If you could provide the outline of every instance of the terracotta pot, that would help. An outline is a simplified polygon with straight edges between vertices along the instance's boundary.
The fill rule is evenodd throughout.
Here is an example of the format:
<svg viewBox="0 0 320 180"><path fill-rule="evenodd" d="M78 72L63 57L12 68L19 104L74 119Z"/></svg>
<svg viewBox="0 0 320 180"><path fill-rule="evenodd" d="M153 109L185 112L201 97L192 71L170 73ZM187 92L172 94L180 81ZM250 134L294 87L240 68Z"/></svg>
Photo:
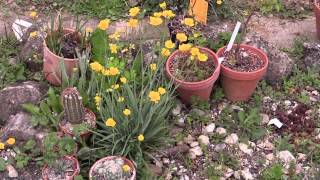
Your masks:
<svg viewBox="0 0 320 180"><path fill-rule="evenodd" d="M72 76L73 68L77 68L78 66L78 59L74 59L64 58L59 56L55 54L47 47L46 42L44 39L43 50L44 55L43 56L44 60L43 65L43 69L44 75L47 81L53 85L58 86L60 86L62 82L61 78L61 74L60 61L63 60L65 65L68 76ZM63 29L65 35L75 32L75 30L66 28Z"/></svg>
<svg viewBox="0 0 320 180"><path fill-rule="evenodd" d="M212 75L209 78L202 81L196 82L186 82L178 79L173 76L172 71L171 64L175 57L176 56L182 53L182 52L178 50L173 53L168 59L166 63L166 72L168 77L178 86L177 90L180 97L182 101L186 104L190 104L191 102L191 97L196 96L194 97L198 97L203 100L208 101L214 84L218 77L220 73L220 66L218 62L218 58L216 54L212 51L210 49L199 47L200 51L206 53L210 59L214 61L216 68Z"/></svg>
<svg viewBox="0 0 320 180"><path fill-rule="evenodd" d="M117 158L122 158L124 162L124 164L129 166L131 168L132 172L132 178L131 176L130 180L135 180L136 178L136 169L134 163L130 160L124 157L114 156L109 156L105 157L95 162L91 168L90 167L89 176L89 180L93 180L93 176L92 176L94 169L95 171L96 166L100 164L100 163L105 161L110 160Z"/></svg>
<svg viewBox="0 0 320 180"><path fill-rule="evenodd" d="M75 157L71 156L65 156L62 158L72 160L74 162L75 170L74 168L74 173L72 175L68 176L67 176L65 180L74 180L74 176L75 178L80 172L80 166L78 161ZM45 165L43 169L42 170L42 179L45 180L49 180L48 177L48 165Z"/></svg>
<svg viewBox="0 0 320 180"><path fill-rule="evenodd" d="M316 19L316 26L318 39L320 39L320 4L319 0L314 0L314 11Z"/></svg>
<svg viewBox="0 0 320 180"><path fill-rule="evenodd" d="M262 51L254 47L247 45L241 45L241 48L243 48L255 54L264 62L264 66L260 69L252 72L241 72L233 70L221 64L221 82L226 98L232 101L244 101L248 100L255 90L256 87L258 83L263 77L265 74L267 70L268 64L268 58L266 54ZM222 58L225 48L225 47L218 49L217 55ZM234 48L237 46L235 45L232 47Z"/></svg>

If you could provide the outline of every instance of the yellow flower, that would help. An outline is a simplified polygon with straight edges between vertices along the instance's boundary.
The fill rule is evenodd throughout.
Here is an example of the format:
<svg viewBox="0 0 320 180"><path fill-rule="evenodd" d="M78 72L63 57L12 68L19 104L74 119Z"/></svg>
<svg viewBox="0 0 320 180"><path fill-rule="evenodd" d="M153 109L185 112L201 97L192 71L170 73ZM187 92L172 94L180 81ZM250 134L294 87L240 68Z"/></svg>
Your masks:
<svg viewBox="0 0 320 180"><path fill-rule="evenodd" d="M160 94L161 95L162 95L166 93L166 89L162 87L160 87L159 86L158 91Z"/></svg>
<svg viewBox="0 0 320 180"><path fill-rule="evenodd" d="M121 77L120 79L120 83L121 81L124 85L125 84L127 83L127 79L125 77Z"/></svg>
<svg viewBox="0 0 320 180"><path fill-rule="evenodd" d="M110 70L110 75L113 76L120 74L119 69L115 67L110 67L109 72Z"/></svg>
<svg viewBox="0 0 320 180"><path fill-rule="evenodd" d="M104 30L108 29L110 22L110 20L108 19L103 19L105 20L101 20L98 25L98 28L102 30Z"/></svg>
<svg viewBox="0 0 320 180"><path fill-rule="evenodd" d="M169 49L163 48L161 52L162 55L166 57L170 55L171 53Z"/></svg>
<svg viewBox="0 0 320 180"><path fill-rule="evenodd" d="M86 33L92 33L93 32L93 28L89 27L88 27L85 29Z"/></svg>
<svg viewBox="0 0 320 180"><path fill-rule="evenodd" d="M167 18L168 19L175 17L175 15L172 10L164 10L162 13L163 17Z"/></svg>
<svg viewBox="0 0 320 180"><path fill-rule="evenodd" d="M78 70L78 68L73 68L72 70L73 72L77 72Z"/></svg>
<svg viewBox="0 0 320 180"><path fill-rule="evenodd" d="M101 72L103 75L108 76L110 75L110 70L108 69L103 69Z"/></svg>
<svg viewBox="0 0 320 180"><path fill-rule="evenodd" d="M193 36L194 38L198 38L200 35L200 33L194 33Z"/></svg>
<svg viewBox="0 0 320 180"><path fill-rule="evenodd" d="M190 52L192 56L197 56L200 52L199 48L194 47L192 48L191 48Z"/></svg>
<svg viewBox="0 0 320 180"><path fill-rule="evenodd" d="M180 41L181 42L186 42L188 38L185 33L177 33L176 35L176 39Z"/></svg>
<svg viewBox="0 0 320 180"><path fill-rule="evenodd" d="M16 144L15 143L15 138L10 138L7 140L7 144L12 145Z"/></svg>
<svg viewBox="0 0 320 180"><path fill-rule="evenodd" d="M138 25L138 20L136 19L131 18L127 23L128 26L132 28L136 28Z"/></svg>
<svg viewBox="0 0 320 180"><path fill-rule="evenodd" d="M122 168L124 172L129 172L131 170L130 166L126 165L123 165Z"/></svg>
<svg viewBox="0 0 320 180"><path fill-rule="evenodd" d="M222 3L222 0L218 0L215 2L219 5L223 4Z"/></svg>
<svg viewBox="0 0 320 180"><path fill-rule="evenodd" d="M144 142L144 136L145 135L141 134L137 137L138 141L142 142L143 140Z"/></svg>
<svg viewBox="0 0 320 180"><path fill-rule="evenodd" d="M191 49L192 45L190 44L183 44L179 46L179 50L182 51L189 51Z"/></svg>
<svg viewBox="0 0 320 180"><path fill-rule="evenodd" d="M34 32L31 32L29 37L32 38L33 38L37 37L38 33L37 31L32 31Z"/></svg>
<svg viewBox="0 0 320 180"><path fill-rule="evenodd" d="M112 88L108 88L107 90L106 88L106 92L112 92L114 90Z"/></svg>
<svg viewBox="0 0 320 180"><path fill-rule="evenodd" d="M164 2L159 4L160 8L165 9L166 9L166 5L167 7L165 0Z"/></svg>
<svg viewBox="0 0 320 180"><path fill-rule="evenodd" d="M156 12L152 15L155 17L161 17L162 16L162 12Z"/></svg>
<svg viewBox="0 0 320 180"><path fill-rule="evenodd" d="M119 40L120 36L120 32L119 31L115 31L114 34L109 35L109 37L110 39Z"/></svg>
<svg viewBox="0 0 320 180"><path fill-rule="evenodd" d="M150 24L154 26L158 26L162 24L163 20L159 17L155 17L151 16L150 19L149 25Z"/></svg>
<svg viewBox="0 0 320 180"><path fill-rule="evenodd" d="M125 109L124 108L123 113L125 116L129 116L131 113L132 112L128 109Z"/></svg>
<svg viewBox="0 0 320 180"><path fill-rule="evenodd" d="M104 69L102 65L101 64L97 62L92 62L94 63L90 63L90 68L94 71L99 72L103 70Z"/></svg>
<svg viewBox="0 0 320 180"><path fill-rule="evenodd" d="M167 40L166 42L165 40L165 47L169 49L171 49L175 47L175 45L171 40Z"/></svg>
<svg viewBox="0 0 320 180"><path fill-rule="evenodd" d="M132 17L134 17L138 15L140 11L140 8L138 7L133 7L135 8L131 8L129 11L129 15Z"/></svg>
<svg viewBox="0 0 320 180"><path fill-rule="evenodd" d="M5 144L1 142L0 143L0 150L3 150L5 148Z"/></svg>
<svg viewBox="0 0 320 180"><path fill-rule="evenodd" d="M100 103L102 99L97 93L95 97L94 97L96 105L98 106Z"/></svg>
<svg viewBox="0 0 320 180"><path fill-rule="evenodd" d="M194 20L191 18L186 18L183 20L183 24L184 24L188 26L192 27L196 24L194 24Z"/></svg>
<svg viewBox="0 0 320 180"><path fill-rule="evenodd" d="M204 62L208 60L208 56L207 55L203 53L199 53L198 56L198 60L202 62Z"/></svg>
<svg viewBox="0 0 320 180"><path fill-rule="evenodd" d="M109 44L111 52L111 53L116 54L117 52L117 48L119 47L115 44L111 43Z"/></svg>
<svg viewBox="0 0 320 180"><path fill-rule="evenodd" d="M119 102L123 102L124 101L124 97L120 96L117 101Z"/></svg>
<svg viewBox="0 0 320 180"><path fill-rule="evenodd" d="M106 126L109 127L115 127L116 123L116 121L112 118L108 118L105 122Z"/></svg>
<svg viewBox="0 0 320 180"><path fill-rule="evenodd" d="M111 88L116 90L117 89L121 86L119 84L115 84L111 86Z"/></svg>
<svg viewBox="0 0 320 180"><path fill-rule="evenodd" d="M32 18L36 18L37 16L37 12L35 11L31 11L29 14L30 17Z"/></svg>
<svg viewBox="0 0 320 180"><path fill-rule="evenodd" d="M157 70L157 64L153 63L151 64L150 65L150 69L153 71Z"/></svg>
<svg viewBox="0 0 320 180"><path fill-rule="evenodd" d="M153 103L158 103L160 100L160 93L155 91L151 91L149 94L150 101L155 102Z"/></svg>
<svg viewBox="0 0 320 180"><path fill-rule="evenodd" d="M131 49L135 49L135 44L130 43L129 48Z"/></svg>

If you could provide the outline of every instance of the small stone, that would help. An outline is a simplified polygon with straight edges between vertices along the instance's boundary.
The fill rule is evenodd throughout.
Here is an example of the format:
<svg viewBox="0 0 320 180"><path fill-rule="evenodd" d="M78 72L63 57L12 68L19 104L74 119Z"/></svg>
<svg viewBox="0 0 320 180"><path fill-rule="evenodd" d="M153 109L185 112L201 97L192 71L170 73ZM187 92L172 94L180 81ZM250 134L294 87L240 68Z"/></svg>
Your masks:
<svg viewBox="0 0 320 180"><path fill-rule="evenodd" d="M261 113L260 115L262 120L261 122L263 126L264 125L268 124L269 120L270 120L268 115L266 114Z"/></svg>
<svg viewBox="0 0 320 180"><path fill-rule="evenodd" d="M170 162L171 161L167 158L163 158L162 162L163 160L163 164L169 164Z"/></svg>
<svg viewBox="0 0 320 180"><path fill-rule="evenodd" d="M234 174L234 170L230 168L228 168L224 174L224 178L228 179L229 178Z"/></svg>
<svg viewBox="0 0 320 180"><path fill-rule="evenodd" d="M297 160L300 161L305 161L307 156L305 155L307 154L300 153L296 154L298 155Z"/></svg>
<svg viewBox="0 0 320 180"><path fill-rule="evenodd" d="M253 150L248 148L248 145L243 143L239 143L239 149L243 152L249 155L252 155L253 151Z"/></svg>
<svg viewBox="0 0 320 180"><path fill-rule="evenodd" d="M231 105L231 109L240 111L244 111L244 109L240 107L235 105Z"/></svg>
<svg viewBox="0 0 320 180"><path fill-rule="evenodd" d="M194 147L199 146L199 144L196 140L195 142L190 143L190 147Z"/></svg>
<svg viewBox="0 0 320 180"><path fill-rule="evenodd" d="M303 169L303 165L299 163L299 165L298 163L295 167L295 172L297 175L303 172L304 170Z"/></svg>
<svg viewBox="0 0 320 180"><path fill-rule="evenodd" d="M213 123L210 124L205 127L205 131L208 135L209 134L213 133L215 128L215 124Z"/></svg>
<svg viewBox="0 0 320 180"><path fill-rule="evenodd" d="M247 180L253 180L254 179L252 174L251 174L249 169L247 168L243 169L245 170L241 170L241 174L244 179Z"/></svg>
<svg viewBox="0 0 320 180"><path fill-rule="evenodd" d="M239 139L237 135L238 134L233 133L231 134L230 135L226 137L225 142L225 143L230 145L237 144Z"/></svg>
<svg viewBox="0 0 320 180"><path fill-rule="evenodd" d="M15 168L11 165L7 165L6 170L7 168L8 174L8 176L11 178L17 178L18 177L18 173Z"/></svg>
<svg viewBox="0 0 320 180"><path fill-rule="evenodd" d="M226 129L221 127L219 127L216 129L216 133L218 133L220 135L225 135L226 133Z"/></svg>
<svg viewBox="0 0 320 180"><path fill-rule="evenodd" d="M209 146L210 142L209 137L204 135L200 135L198 138L198 141L203 144L207 146L208 144Z"/></svg>
<svg viewBox="0 0 320 180"><path fill-rule="evenodd" d="M176 123L177 125L177 126L181 127L185 127L185 118L183 117L179 117L181 118L178 118Z"/></svg>
<svg viewBox="0 0 320 180"><path fill-rule="evenodd" d="M198 116L198 117L202 117L206 115L206 111L205 113L204 111L197 108L194 108L190 110L189 114L194 114Z"/></svg>
<svg viewBox="0 0 320 180"><path fill-rule="evenodd" d="M172 110L172 114L175 116L177 116L181 114L182 106L183 105L179 102L180 103L177 103L176 107Z"/></svg>
<svg viewBox="0 0 320 180"><path fill-rule="evenodd" d="M273 161L274 159L274 155L275 154L271 153L266 155L266 159L269 161Z"/></svg>
<svg viewBox="0 0 320 180"><path fill-rule="evenodd" d="M284 151L280 151L277 156L277 158L278 158L283 162L286 164L288 164L292 161L294 161L295 163L296 159L295 158L290 151L286 150Z"/></svg>
<svg viewBox="0 0 320 180"><path fill-rule="evenodd" d="M319 92L315 90L311 92L313 94L311 95L319 96Z"/></svg>
<svg viewBox="0 0 320 180"><path fill-rule="evenodd" d="M195 147L190 149L189 152L191 159L194 159L198 156L202 156L203 154L202 149L198 146Z"/></svg>
<svg viewBox="0 0 320 180"><path fill-rule="evenodd" d="M190 179L188 175L184 175L180 177L180 180L189 180Z"/></svg>
<svg viewBox="0 0 320 180"><path fill-rule="evenodd" d="M235 179L241 179L241 173L239 171L235 171L233 175Z"/></svg>
<svg viewBox="0 0 320 180"><path fill-rule="evenodd" d="M263 102L266 103L267 103L272 101L271 97L267 96L266 96L263 98Z"/></svg>
<svg viewBox="0 0 320 180"><path fill-rule="evenodd" d="M184 138L184 142L188 144L192 144L190 143L194 142L195 138L194 140L194 136L193 138L192 135L189 134L188 136Z"/></svg>
<svg viewBox="0 0 320 180"><path fill-rule="evenodd" d="M274 149L274 145L267 140L266 141L261 143L257 145L258 147L266 150L273 150Z"/></svg>
<svg viewBox="0 0 320 180"><path fill-rule="evenodd" d="M287 100L286 101L285 99L284 104L288 107L292 104L291 101Z"/></svg>
<svg viewBox="0 0 320 180"><path fill-rule="evenodd" d="M224 150L226 148L226 144L222 143L221 144L217 144L214 149L216 152L220 152Z"/></svg>
<svg viewBox="0 0 320 180"><path fill-rule="evenodd" d="M317 102L317 99L314 97L310 96L309 98L311 102Z"/></svg>
<svg viewBox="0 0 320 180"><path fill-rule="evenodd" d="M172 170L173 171L177 171L179 169L177 167L173 167Z"/></svg>

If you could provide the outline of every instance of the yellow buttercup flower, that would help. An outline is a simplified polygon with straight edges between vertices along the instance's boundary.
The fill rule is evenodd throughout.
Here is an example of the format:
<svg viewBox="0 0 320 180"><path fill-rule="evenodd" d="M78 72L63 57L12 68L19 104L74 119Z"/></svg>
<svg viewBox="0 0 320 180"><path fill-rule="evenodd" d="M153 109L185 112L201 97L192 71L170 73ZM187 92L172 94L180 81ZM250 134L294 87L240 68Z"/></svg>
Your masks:
<svg viewBox="0 0 320 180"><path fill-rule="evenodd" d="M155 17L151 16L150 19L149 24L153 25L154 26L158 26L162 24L163 20L159 17Z"/></svg>
<svg viewBox="0 0 320 180"><path fill-rule="evenodd" d="M175 47L175 45L171 40L167 40L166 42L165 40L165 47L169 49L171 49Z"/></svg>
<svg viewBox="0 0 320 180"><path fill-rule="evenodd" d="M106 88L106 92L113 92L113 89L112 88L108 88L107 90Z"/></svg>
<svg viewBox="0 0 320 180"><path fill-rule="evenodd" d="M36 18L37 16L37 12L35 11L31 11L29 14L30 17L32 18Z"/></svg>
<svg viewBox="0 0 320 180"><path fill-rule="evenodd" d="M165 1L159 4L160 8L165 9L166 9L167 4L166 3Z"/></svg>
<svg viewBox="0 0 320 180"><path fill-rule="evenodd" d="M106 126L109 127L115 127L116 123L116 121L112 118L108 118L105 122Z"/></svg>
<svg viewBox="0 0 320 180"><path fill-rule="evenodd" d="M10 138L7 140L7 144L12 145L16 144L15 143L15 138Z"/></svg>
<svg viewBox="0 0 320 180"><path fill-rule="evenodd" d="M115 31L113 34L109 35L109 37L110 39L119 40L119 39L121 36L119 31Z"/></svg>
<svg viewBox="0 0 320 180"><path fill-rule="evenodd" d="M87 32L85 33L92 33L93 32L93 28L89 27L86 27L85 31Z"/></svg>
<svg viewBox="0 0 320 180"><path fill-rule="evenodd" d="M132 17L134 17L138 15L140 11L140 8L138 7L134 7L129 10L129 15Z"/></svg>
<svg viewBox="0 0 320 180"><path fill-rule="evenodd" d="M131 113L132 112L128 109L125 109L124 108L123 113L125 116L129 116Z"/></svg>
<svg viewBox="0 0 320 180"><path fill-rule="evenodd" d="M0 143L0 150L3 150L5 148L5 144L1 142Z"/></svg>
<svg viewBox="0 0 320 180"><path fill-rule="evenodd" d="M191 18L186 18L183 20L183 24L187 25L188 26L193 27L195 24L193 19Z"/></svg>
<svg viewBox="0 0 320 180"><path fill-rule="evenodd" d="M117 101L119 102L123 102L124 101L124 97L120 96Z"/></svg>
<svg viewBox="0 0 320 180"><path fill-rule="evenodd" d="M198 38L200 35L200 33L194 33L193 36L194 38Z"/></svg>
<svg viewBox="0 0 320 180"><path fill-rule="evenodd" d="M153 103L158 103L160 100L160 93L155 91L151 91L149 94L150 101L155 102Z"/></svg>
<svg viewBox="0 0 320 180"><path fill-rule="evenodd" d="M103 75L108 76L110 75L110 70L108 69L103 69L101 72Z"/></svg>
<svg viewBox="0 0 320 180"><path fill-rule="evenodd" d="M201 53L199 54L198 55L198 59L199 61L204 62L208 60L208 56L206 54L202 53Z"/></svg>
<svg viewBox="0 0 320 180"><path fill-rule="evenodd" d="M94 63L90 63L90 67L93 71L100 72L105 68L101 65L101 64L97 62L92 62Z"/></svg>
<svg viewBox="0 0 320 180"><path fill-rule="evenodd" d="M99 105L102 99L97 93L95 97L94 97L96 105Z"/></svg>
<svg viewBox="0 0 320 180"><path fill-rule="evenodd" d="M144 142L144 136L145 135L141 134L137 137L138 141L142 142L143 140Z"/></svg>
<svg viewBox="0 0 320 180"><path fill-rule="evenodd" d="M37 37L38 33L37 31L32 31L34 32L31 32L29 36L30 38L34 38Z"/></svg>
<svg viewBox="0 0 320 180"><path fill-rule="evenodd" d="M167 18L168 19L175 17L175 15L172 10L164 10L162 13L163 17Z"/></svg>
<svg viewBox="0 0 320 180"><path fill-rule="evenodd" d="M190 44L183 44L179 46L179 50L181 51L185 51L183 52L188 51L191 49L192 45Z"/></svg>
<svg viewBox="0 0 320 180"><path fill-rule="evenodd" d="M176 39L180 41L181 42L185 42L189 39L188 38L185 33L177 33L176 35Z"/></svg>
<svg viewBox="0 0 320 180"><path fill-rule="evenodd" d="M135 49L135 44L130 43L129 48L131 49Z"/></svg>
<svg viewBox="0 0 320 180"><path fill-rule="evenodd" d="M127 23L128 26L132 28L136 28L138 25L138 20L136 19L131 18Z"/></svg>
<svg viewBox="0 0 320 180"><path fill-rule="evenodd" d="M125 84L127 83L127 79L125 77L121 77L120 79L120 83L121 81L124 85Z"/></svg>
<svg viewBox="0 0 320 180"><path fill-rule="evenodd" d="M131 169L129 165L123 165L122 168L124 172L129 172Z"/></svg>
<svg viewBox="0 0 320 180"><path fill-rule="evenodd" d="M119 69L115 67L110 67L109 69L111 77L112 76L114 76L120 74Z"/></svg>
<svg viewBox="0 0 320 180"><path fill-rule="evenodd" d="M101 20L98 25L98 28L102 30L104 30L108 29L110 22L110 20L108 19L103 19L105 20Z"/></svg>
<svg viewBox="0 0 320 180"><path fill-rule="evenodd" d="M109 45L111 52L111 53L116 54L117 52L117 48L119 47L115 44L111 43Z"/></svg>
<svg viewBox="0 0 320 180"><path fill-rule="evenodd" d="M166 89L162 87L160 87L159 86L158 91L160 94L161 95L162 95L166 93Z"/></svg>
<svg viewBox="0 0 320 180"><path fill-rule="evenodd" d="M163 48L161 52L162 55L166 57L170 55L171 53L169 49Z"/></svg>
<svg viewBox="0 0 320 180"><path fill-rule="evenodd" d="M115 85L111 85L111 88L116 90L117 89L121 86L118 84L113 84Z"/></svg>
<svg viewBox="0 0 320 180"><path fill-rule="evenodd" d="M157 70L157 64L153 63L151 64L150 65L150 69L153 71Z"/></svg>
<svg viewBox="0 0 320 180"><path fill-rule="evenodd" d="M156 12L152 15L155 17L161 17L162 16L162 12Z"/></svg>
<svg viewBox="0 0 320 180"><path fill-rule="evenodd" d="M222 0L218 0L215 2L219 5L223 4L222 3Z"/></svg>
<svg viewBox="0 0 320 180"><path fill-rule="evenodd" d="M191 48L190 52L192 56L197 56L200 52L199 48L194 47L192 48Z"/></svg>

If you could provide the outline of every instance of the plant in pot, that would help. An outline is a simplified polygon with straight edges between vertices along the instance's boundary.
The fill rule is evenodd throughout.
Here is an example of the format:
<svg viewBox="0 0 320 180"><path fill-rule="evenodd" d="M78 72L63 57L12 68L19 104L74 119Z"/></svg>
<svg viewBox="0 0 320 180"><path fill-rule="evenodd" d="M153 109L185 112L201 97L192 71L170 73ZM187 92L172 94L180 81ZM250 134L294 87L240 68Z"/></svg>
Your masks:
<svg viewBox="0 0 320 180"><path fill-rule="evenodd" d="M320 1L318 0L314 0L314 11L316 18L316 23L317 35L320 40Z"/></svg>
<svg viewBox="0 0 320 180"><path fill-rule="evenodd" d="M72 180L75 176L79 174L80 170L78 160L73 156L77 150L77 145L73 138L69 136L63 136L59 133L54 132L48 134L43 141L43 145L42 149L43 153L43 158L45 165L42 170L42 178L45 180L68 179Z"/></svg>
<svg viewBox="0 0 320 180"><path fill-rule="evenodd" d="M88 34L79 32L84 24L81 24L77 17L77 23L76 29L63 28L62 24L62 20L61 15L58 15L57 20L51 19L51 26L48 30L47 35L44 40L43 46L44 59L43 66L43 70L46 80L50 83L57 86L61 86L62 70L62 62L63 64L68 76L72 76L73 69L78 67L78 52L82 52L89 48L88 37L87 39Z"/></svg>
<svg viewBox="0 0 320 180"><path fill-rule="evenodd" d="M89 179L92 180L107 180L105 179L112 180L135 180L136 178L136 170L134 164L129 160L123 157L117 156L110 156L103 158L94 163L94 164L91 168L89 174Z"/></svg>
<svg viewBox="0 0 320 180"><path fill-rule="evenodd" d="M96 124L96 117L95 115L90 109L83 107L82 101L82 97L81 97L79 92L78 91L75 87L69 87L71 88L66 88L61 94L61 101L63 105L63 109L64 109L62 117L59 123L60 128L64 134L68 134L72 136L79 135L84 138L90 135L90 133L89 129L91 128L95 128Z"/></svg>
<svg viewBox="0 0 320 180"><path fill-rule="evenodd" d="M232 101L244 101L248 100L253 93L258 83L262 78L267 71L268 63L268 58L265 53L261 50L251 46L239 43L233 46L229 51L224 47L220 48L217 53L219 58L224 58L221 65L221 82L226 98ZM244 25L241 35L240 42L242 40L246 33L247 26L250 20L254 13L251 13L248 17Z"/></svg>

